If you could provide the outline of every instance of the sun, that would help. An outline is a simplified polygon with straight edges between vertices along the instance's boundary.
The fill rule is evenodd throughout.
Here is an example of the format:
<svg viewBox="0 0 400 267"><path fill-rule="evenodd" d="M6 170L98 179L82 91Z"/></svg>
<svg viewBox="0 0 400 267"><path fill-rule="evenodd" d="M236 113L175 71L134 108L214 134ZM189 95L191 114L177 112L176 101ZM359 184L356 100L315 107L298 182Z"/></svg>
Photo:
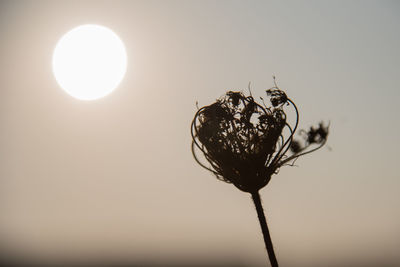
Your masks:
<svg viewBox="0 0 400 267"><path fill-rule="evenodd" d="M121 82L126 72L127 64L127 56L124 44L118 36L111 30L103 26L87 24L77 27L69 31L58 41L53 54L52 65L55 78L59 85L70 95L81 100L95 100L110 94Z"/></svg>

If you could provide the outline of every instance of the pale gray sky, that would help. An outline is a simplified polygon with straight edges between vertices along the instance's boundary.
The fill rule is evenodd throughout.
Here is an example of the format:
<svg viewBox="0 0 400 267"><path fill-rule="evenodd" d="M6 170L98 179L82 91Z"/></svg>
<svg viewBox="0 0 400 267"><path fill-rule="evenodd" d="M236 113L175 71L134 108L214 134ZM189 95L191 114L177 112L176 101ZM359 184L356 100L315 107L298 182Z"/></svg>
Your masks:
<svg viewBox="0 0 400 267"><path fill-rule="evenodd" d="M263 96L265 89L273 86L272 75L276 75L279 85L300 108L301 128L324 120L332 122L328 147L298 160L297 167L284 167L261 193L277 256L282 266L379 266L400 263L400 178L397 170L399 121L397 104L400 84L400 5L395 1L49 1L1 1L0 6L0 168L1 190L0 234L4 250L45 257L68 256L90 258L120 258L171 262L206 259L224 261L229 258L243 266L264 266L267 259L257 218L250 196L230 185L218 181L194 162L190 150L190 123L196 110L196 100L201 105L209 104L228 90L246 90L249 81L254 95ZM104 25L116 32L125 43L128 55L127 75L116 91L102 99L90 102L76 100L62 91L54 79L51 68L52 52L59 38L72 28L87 23Z"/></svg>

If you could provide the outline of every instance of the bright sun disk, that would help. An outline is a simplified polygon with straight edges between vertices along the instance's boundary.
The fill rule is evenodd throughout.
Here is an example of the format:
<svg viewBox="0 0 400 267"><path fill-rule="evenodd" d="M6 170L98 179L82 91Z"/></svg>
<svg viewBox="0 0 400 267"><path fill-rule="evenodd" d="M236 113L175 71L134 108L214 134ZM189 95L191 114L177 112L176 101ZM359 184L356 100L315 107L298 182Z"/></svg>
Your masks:
<svg viewBox="0 0 400 267"><path fill-rule="evenodd" d="M54 75L58 83L69 95L82 100L94 100L105 96L112 92L119 84L122 80L126 72L127 64L127 59L125 47L120 38L112 31L105 27L97 25L83 25L73 29L65 34L59 41L55 48L52 62Z"/></svg>

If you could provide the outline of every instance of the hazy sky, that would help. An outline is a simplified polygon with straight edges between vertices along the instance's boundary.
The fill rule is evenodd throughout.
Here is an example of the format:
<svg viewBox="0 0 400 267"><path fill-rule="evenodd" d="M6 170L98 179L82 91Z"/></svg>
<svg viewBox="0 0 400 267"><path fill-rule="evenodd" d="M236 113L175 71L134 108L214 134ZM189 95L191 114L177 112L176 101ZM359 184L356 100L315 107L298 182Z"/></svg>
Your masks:
<svg viewBox="0 0 400 267"><path fill-rule="evenodd" d="M262 266L268 264L257 216L249 195L219 181L196 164L190 152L190 125L198 101L200 106L209 104L228 90L246 90L249 81L254 96L264 96L264 90L273 86L272 75L276 75L279 85L299 107L302 129L324 120L332 122L328 146L297 161L298 167L284 167L261 192L262 198L277 256L282 266L381 266L400 263L400 177L398 173L399 133L398 105L400 81L400 4L395 1L47 1L0 1L0 210L0 227L1 245L5 251L40 257L123 258L155 262L197 261L234 262L241 266ZM87 23L104 25L117 33L126 45L128 60L127 75L114 93L99 100L88 102L72 98L58 86L51 69L52 53L59 38L72 28Z"/></svg>

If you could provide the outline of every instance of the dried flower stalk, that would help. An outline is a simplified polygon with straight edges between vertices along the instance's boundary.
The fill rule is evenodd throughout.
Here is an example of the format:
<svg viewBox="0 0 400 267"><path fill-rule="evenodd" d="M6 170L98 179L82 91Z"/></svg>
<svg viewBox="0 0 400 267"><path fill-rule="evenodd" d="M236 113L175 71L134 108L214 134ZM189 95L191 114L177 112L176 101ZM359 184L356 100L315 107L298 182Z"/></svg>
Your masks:
<svg viewBox="0 0 400 267"><path fill-rule="evenodd" d="M285 165L292 165L297 158L317 150L326 143L329 125L325 126L321 122L317 128L311 127L308 131L300 130L301 139L294 139L299 120L299 114L296 105L275 83L275 87L265 90L271 104L267 106L261 97L262 104L256 102L252 96L246 96L241 92L230 91L210 105L202 107L197 111L191 124L192 146L192 152L195 159L201 166L211 172L220 180L235 185L238 189L251 194L258 215L271 265L278 266L258 191L269 183L272 175L278 173L279 168ZM294 108L295 114L294 125L288 124L285 109L288 107ZM202 162L197 154L200 150L209 166Z"/></svg>

